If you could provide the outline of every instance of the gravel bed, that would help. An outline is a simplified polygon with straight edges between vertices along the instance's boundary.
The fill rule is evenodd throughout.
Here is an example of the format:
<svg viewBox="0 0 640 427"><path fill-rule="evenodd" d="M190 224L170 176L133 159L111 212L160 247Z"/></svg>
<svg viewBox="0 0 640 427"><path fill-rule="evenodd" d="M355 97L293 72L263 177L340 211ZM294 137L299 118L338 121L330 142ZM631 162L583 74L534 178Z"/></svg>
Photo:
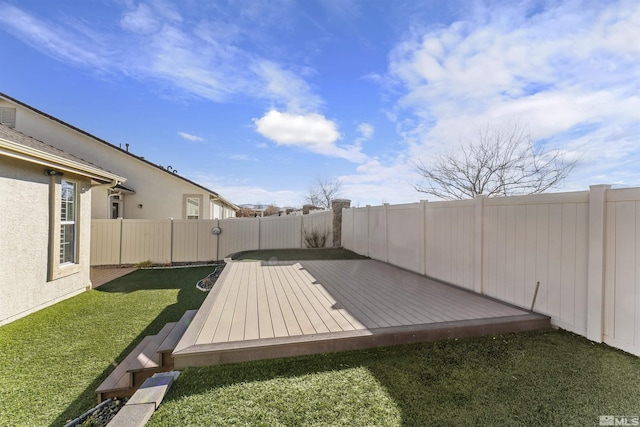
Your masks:
<svg viewBox="0 0 640 427"><path fill-rule="evenodd" d="M210 291L213 287L217 279L220 275L225 267L226 263L222 261L214 264L216 269L206 277L197 282L196 287L200 290L204 292Z"/></svg>

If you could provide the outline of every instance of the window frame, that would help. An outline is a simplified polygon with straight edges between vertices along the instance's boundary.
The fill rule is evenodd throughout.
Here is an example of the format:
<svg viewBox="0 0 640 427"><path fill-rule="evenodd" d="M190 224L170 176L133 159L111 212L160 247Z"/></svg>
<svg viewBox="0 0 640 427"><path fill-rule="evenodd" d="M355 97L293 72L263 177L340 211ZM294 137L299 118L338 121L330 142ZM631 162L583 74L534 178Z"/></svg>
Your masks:
<svg viewBox="0 0 640 427"><path fill-rule="evenodd" d="M57 174L51 177L50 194L51 198L50 245L49 282L81 271L80 259L81 203L82 182L73 178L62 177L62 174ZM62 246L69 243L63 243L63 226L73 225L72 249L73 255L72 260L63 260L64 251ZM73 185L73 200L65 204L63 195L64 187L63 181ZM73 219L70 219L66 211L70 206L73 211Z"/></svg>
<svg viewBox="0 0 640 427"><path fill-rule="evenodd" d="M183 194L183 219L196 220L202 219L203 215L203 194ZM194 218L189 216L189 200L197 200L198 204L198 208L197 217Z"/></svg>
<svg viewBox="0 0 640 427"><path fill-rule="evenodd" d="M77 207L78 191L78 183L74 181L62 178L61 183L60 216L60 242L58 246L60 265L77 264L78 259L78 255L77 251L78 247L77 224L78 211ZM65 186L70 186L71 197L68 200L65 195L66 191ZM68 242L66 230L67 226L71 226L71 236ZM67 259L69 251L72 259Z"/></svg>

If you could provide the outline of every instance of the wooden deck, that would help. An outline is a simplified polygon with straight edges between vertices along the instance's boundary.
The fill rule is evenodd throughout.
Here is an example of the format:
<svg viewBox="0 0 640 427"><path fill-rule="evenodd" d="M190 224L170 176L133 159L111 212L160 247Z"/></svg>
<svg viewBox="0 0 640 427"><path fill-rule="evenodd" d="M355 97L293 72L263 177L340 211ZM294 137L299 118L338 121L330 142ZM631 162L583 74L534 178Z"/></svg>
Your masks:
<svg viewBox="0 0 640 427"><path fill-rule="evenodd" d="M335 261L303 261L295 263L237 262L228 264L173 353L176 369L279 357L366 348L450 338L546 328L551 325L548 317L509 305L373 260L339 260Z"/></svg>

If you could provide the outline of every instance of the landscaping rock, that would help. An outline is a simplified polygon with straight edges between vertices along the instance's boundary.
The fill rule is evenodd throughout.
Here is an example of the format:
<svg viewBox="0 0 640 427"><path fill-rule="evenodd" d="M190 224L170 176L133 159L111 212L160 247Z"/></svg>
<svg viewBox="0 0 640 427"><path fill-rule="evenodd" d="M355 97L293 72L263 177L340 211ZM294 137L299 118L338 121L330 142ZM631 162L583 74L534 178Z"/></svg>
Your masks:
<svg viewBox="0 0 640 427"><path fill-rule="evenodd" d="M127 397L123 399L118 399L114 400L100 408L92 414L85 420L79 425L82 427L105 427L125 405L128 399Z"/></svg>
<svg viewBox="0 0 640 427"><path fill-rule="evenodd" d="M206 277L197 282L196 287L203 292L207 292L211 290L215 284L217 279L223 271L226 262L220 262L215 264L215 268L213 272Z"/></svg>

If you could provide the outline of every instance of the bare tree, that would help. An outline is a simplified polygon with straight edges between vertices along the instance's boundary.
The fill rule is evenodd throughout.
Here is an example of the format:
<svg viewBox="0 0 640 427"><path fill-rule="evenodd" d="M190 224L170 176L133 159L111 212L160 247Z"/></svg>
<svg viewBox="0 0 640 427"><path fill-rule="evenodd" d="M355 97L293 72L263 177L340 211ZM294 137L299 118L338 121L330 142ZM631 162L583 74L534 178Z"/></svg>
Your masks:
<svg viewBox="0 0 640 427"><path fill-rule="evenodd" d="M413 186L417 191L433 195L441 199L452 200L474 198L478 195L484 195L488 197L531 194L538 194L556 186L565 179L577 164L577 160L567 161L564 154L558 150L546 150L544 142L534 142L529 133L521 125L517 124L503 129L479 131L477 141L461 145L458 153L440 154L431 165L418 161L413 164L414 169L424 178L424 182Z"/></svg>
<svg viewBox="0 0 640 427"><path fill-rule="evenodd" d="M236 211L236 217L241 218L245 218L254 217L258 216L257 211L249 208L243 207Z"/></svg>
<svg viewBox="0 0 640 427"><path fill-rule="evenodd" d="M330 180L332 179L318 177L309 188L306 196L305 197L305 202L315 206L330 209L332 200L338 198L342 189L342 182L339 180Z"/></svg>
<svg viewBox="0 0 640 427"><path fill-rule="evenodd" d="M274 204L270 204L263 212L263 216L268 216L279 215L280 211L280 209Z"/></svg>

